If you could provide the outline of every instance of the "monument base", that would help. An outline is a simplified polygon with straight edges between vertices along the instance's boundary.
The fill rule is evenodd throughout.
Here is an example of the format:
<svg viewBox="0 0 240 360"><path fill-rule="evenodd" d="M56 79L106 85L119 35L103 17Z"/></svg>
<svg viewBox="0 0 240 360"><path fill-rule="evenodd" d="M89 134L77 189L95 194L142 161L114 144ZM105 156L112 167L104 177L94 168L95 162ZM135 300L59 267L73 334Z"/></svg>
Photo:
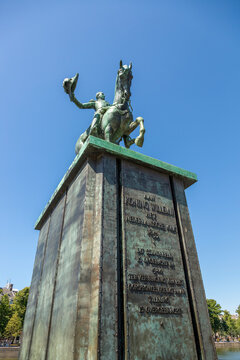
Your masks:
<svg viewBox="0 0 240 360"><path fill-rule="evenodd" d="M184 190L196 181L196 176L192 173L124 148L90 136L59 185L36 224L40 233L23 333L23 341L20 353L20 360L81 360L85 359L178 360L217 359L212 337L204 290Z"/></svg>

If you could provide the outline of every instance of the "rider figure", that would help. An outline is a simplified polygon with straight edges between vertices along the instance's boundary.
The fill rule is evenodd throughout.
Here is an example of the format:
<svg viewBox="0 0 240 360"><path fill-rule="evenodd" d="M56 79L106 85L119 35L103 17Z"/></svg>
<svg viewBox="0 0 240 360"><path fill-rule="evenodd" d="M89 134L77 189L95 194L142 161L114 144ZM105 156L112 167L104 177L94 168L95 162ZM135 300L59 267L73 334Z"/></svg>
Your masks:
<svg viewBox="0 0 240 360"><path fill-rule="evenodd" d="M77 100L74 94L75 93L70 93L69 96L71 101L75 103L80 109L94 109L95 111L93 119L90 128L89 135L97 136L100 134L101 130L101 120L104 114L111 105L106 101L105 100L105 96L103 92L98 92L96 95L96 100L91 99L90 101L86 103L82 103Z"/></svg>

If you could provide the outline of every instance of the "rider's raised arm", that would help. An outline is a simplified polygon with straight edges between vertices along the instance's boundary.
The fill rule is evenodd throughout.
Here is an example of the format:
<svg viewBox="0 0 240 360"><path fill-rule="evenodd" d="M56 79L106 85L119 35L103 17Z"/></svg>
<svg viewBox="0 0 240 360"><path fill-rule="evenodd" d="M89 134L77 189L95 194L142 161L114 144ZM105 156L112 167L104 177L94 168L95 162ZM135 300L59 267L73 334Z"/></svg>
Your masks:
<svg viewBox="0 0 240 360"><path fill-rule="evenodd" d="M86 103L82 103L77 100L74 94L72 94L72 96L70 98L71 102L72 100L76 105L78 107L81 109L95 109L95 100L90 100L90 101Z"/></svg>

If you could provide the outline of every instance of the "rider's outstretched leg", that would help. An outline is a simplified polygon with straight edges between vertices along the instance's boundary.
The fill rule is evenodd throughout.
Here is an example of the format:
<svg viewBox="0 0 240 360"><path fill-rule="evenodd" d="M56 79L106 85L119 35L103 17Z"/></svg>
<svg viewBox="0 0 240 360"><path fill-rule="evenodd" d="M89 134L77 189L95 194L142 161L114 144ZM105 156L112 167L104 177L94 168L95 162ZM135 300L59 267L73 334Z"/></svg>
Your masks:
<svg viewBox="0 0 240 360"><path fill-rule="evenodd" d="M99 135L100 121L100 114L95 114L95 115L93 119L92 123L90 127L90 130L89 135L97 136Z"/></svg>

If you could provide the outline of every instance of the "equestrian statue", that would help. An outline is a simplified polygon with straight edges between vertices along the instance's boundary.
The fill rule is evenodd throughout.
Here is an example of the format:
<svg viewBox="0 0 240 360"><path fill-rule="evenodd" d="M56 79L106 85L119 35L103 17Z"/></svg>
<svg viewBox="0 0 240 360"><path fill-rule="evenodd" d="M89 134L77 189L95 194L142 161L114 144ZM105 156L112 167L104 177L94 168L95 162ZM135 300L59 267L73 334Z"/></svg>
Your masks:
<svg viewBox="0 0 240 360"><path fill-rule="evenodd" d="M126 147L129 148L134 142L137 146L142 147L144 140L144 136L145 130L144 125L144 121L142 117L137 117L135 121L133 121L132 109L130 100L131 94L130 90L132 78L132 63L129 65L123 65L121 60L116 80L114 101L112 105L105 100L105 96L103 92L98 92L96 95L96 100L93 99L86 103L82 103L77 100L74 93L78 80L79 74L77 74L72 78L65 78L63 82L64 91L68 94L71 101L75 103L78 108L83 109L94 109L95 111L93 119L91 124L85 132L81 134L76 144L75 149L76 154L78 154L81 148L90 135L94 136L119 145L120 141L123 140ZM139 125L139 136L134 139L129 136Z"/></svg>

